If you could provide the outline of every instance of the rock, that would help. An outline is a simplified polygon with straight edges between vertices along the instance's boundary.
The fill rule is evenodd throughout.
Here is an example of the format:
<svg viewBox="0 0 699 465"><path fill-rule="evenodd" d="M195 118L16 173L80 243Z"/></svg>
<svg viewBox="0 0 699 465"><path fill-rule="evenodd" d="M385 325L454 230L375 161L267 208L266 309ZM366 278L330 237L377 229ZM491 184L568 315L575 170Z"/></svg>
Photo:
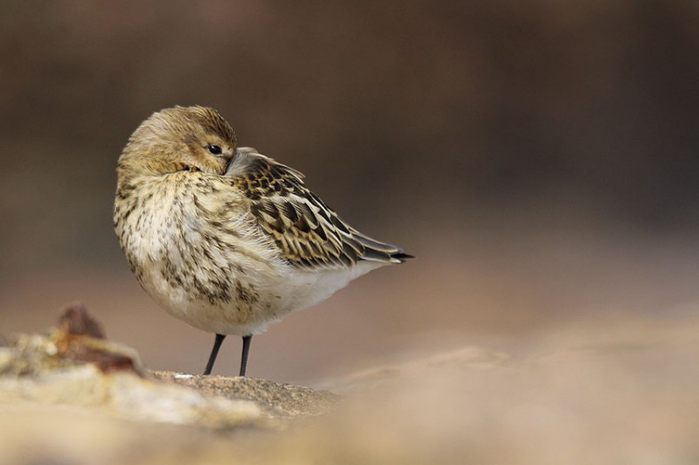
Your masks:
<svg viewBox="0 0 699 465"><path fill-rule="evenodd" d="M143 366L134 350L106 339L104 331L99 323L91 317L82 305L74 305L68 309L60 319L59 326L47 335L15 335L5 347L0 347L0 408L7 407L50 405L95 409L104 414L137 422L173 424L224 430L234 428L266 429L284 426L287 419L318 415L328 411L336 402L337 397L329 393L262 380L189 375L163 372L149 373Z"/></svg>
<svg viewBox="0 0 699 465"><path fill-rule="evenodd" d="M155 379L183 386L194 388L199 392L231 399L252 401L272 418L287 419L321 415L333 410L338 404L340 397L328 391L320 391L309 388L246 377L231 377L195 375L173 372L159 371L151 373Z"/></svg>
<svg viewBox="0 0 699 465"><path fill-rule="evenodd" d="M125 371L142 376L144 369L135 350L107 340L100 324L90 316L85 307L80 304L74 304L66 310L59 320L59 326L51 330L47 336L39 335L16 335L0 350L0 376L14 375L23 377L40 376L49 374L56 370L91 365L105 374L114 371Z"/></svg>
<svg viewBox="0 0 699 465"><path fill-rule="evenodd" d="M631 331L623 320L624 333L610 332L608 336L586 327L547 335L547 339L528 341L509 354L475 347L457 347L447 353L413 352L398 364L379 366L326 384L345 396L257 379L191 375L168 372L148 372L131 349L107 340L102 329L82 308L73 308L48 335L18 335L0 347L0 465L118 465L156 465L252 463L260 464L357 463L365 464L490 463L540 464L545 463L698 463L699 451L696 440L699 430L693 412L697 411L699 372L695 367L699 351L699 318L664 327L656 321Z"/></svg>

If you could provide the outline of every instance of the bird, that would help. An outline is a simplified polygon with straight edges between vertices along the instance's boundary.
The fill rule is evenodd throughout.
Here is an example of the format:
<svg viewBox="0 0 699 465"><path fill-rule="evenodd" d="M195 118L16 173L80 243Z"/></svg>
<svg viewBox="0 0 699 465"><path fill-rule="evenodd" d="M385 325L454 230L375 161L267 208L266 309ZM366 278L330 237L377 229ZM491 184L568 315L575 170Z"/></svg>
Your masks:
<svg viewBox="0 0 699 465"><path fill-rule="evenodd" d="M243 341L239 375L245 376L252 336L264 332L268 326L292 312L315 305L363 274L386 265L403 263L412 257L399 247L373 239L347 224L325 202L306 187L302 173L267 156L250 147L237 147L236 133L216 109L202 106L177 106L156 112L141 123L130 137L117 162L117 184L113 214L115 233L132 271L143 289L167 312L194 327L216 335L203 375L210 375L220 348L227 334L241 336Z"/></svg>

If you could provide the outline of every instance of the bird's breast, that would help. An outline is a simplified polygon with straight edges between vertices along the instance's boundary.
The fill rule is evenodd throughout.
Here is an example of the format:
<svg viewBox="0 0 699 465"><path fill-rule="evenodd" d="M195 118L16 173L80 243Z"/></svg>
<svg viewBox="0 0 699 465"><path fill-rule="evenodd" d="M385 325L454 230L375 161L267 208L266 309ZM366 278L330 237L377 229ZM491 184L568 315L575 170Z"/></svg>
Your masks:
<svg viewBox="0 0 699 465"><path fill-rule="evenodd" d="M264 314L274 314L283 310L282 299L276 289L288 266L253 225L242 198L222 185L205 183L206 177L194 179L179 177L144 180L128 190L128 195L117 197L115 208L115 227L122 248L133 271L144 289L169 312L195 326L208 331L231 333L231 329L254 320L264 320Z"/></svg>

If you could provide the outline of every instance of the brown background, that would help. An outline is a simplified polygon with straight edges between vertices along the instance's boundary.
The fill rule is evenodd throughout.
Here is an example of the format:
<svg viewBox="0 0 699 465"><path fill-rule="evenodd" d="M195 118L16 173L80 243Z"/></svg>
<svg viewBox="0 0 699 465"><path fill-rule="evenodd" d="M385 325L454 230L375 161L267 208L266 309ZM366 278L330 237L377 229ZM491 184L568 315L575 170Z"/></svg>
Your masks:
<svg viewBox="0 0 699 465"><path fill-rule="evenodd" d="M237 131L239 141L305 172L309 185L354 226L378 238L400 244L419 259L404 266L377 271L313 309L293 315L254 340L249 375L305 384L381 363L475 344L499 350L584 322L621 325L641 319L681 324L694 315L699 296L699 96L699 9L695 1L643 1L347 2L216 1L200 2L49 2L26 0L0 5L0 148L0 333L42 331L53 323L64 304L81 299L104 324L110 337L136 347L150 368L202 371L212 338L166 315L139 289L120 252L111 225L116 160L131 131L152 112L175 104L216 106ZM227 341L215 371L224 375L237 372L239 341Z"/></svg>

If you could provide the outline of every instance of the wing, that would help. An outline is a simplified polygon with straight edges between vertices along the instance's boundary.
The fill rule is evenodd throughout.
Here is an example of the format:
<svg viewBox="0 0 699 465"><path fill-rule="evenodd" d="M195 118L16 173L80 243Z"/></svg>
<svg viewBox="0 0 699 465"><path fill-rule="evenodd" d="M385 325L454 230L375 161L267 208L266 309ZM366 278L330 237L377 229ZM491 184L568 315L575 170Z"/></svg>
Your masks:
<svg viewBox="0 0 699 465"><path fill-rule="evenodd" d="M317 196L305 187L302 173L258 153L253 148L239 148L226 173L250 200L250 211L262 232L272 238L281 251L282 257L292 264L301 268L347 268L362 260L390 263L401 263L411 257L398 247L372 239L348 225Z"/></svg>

